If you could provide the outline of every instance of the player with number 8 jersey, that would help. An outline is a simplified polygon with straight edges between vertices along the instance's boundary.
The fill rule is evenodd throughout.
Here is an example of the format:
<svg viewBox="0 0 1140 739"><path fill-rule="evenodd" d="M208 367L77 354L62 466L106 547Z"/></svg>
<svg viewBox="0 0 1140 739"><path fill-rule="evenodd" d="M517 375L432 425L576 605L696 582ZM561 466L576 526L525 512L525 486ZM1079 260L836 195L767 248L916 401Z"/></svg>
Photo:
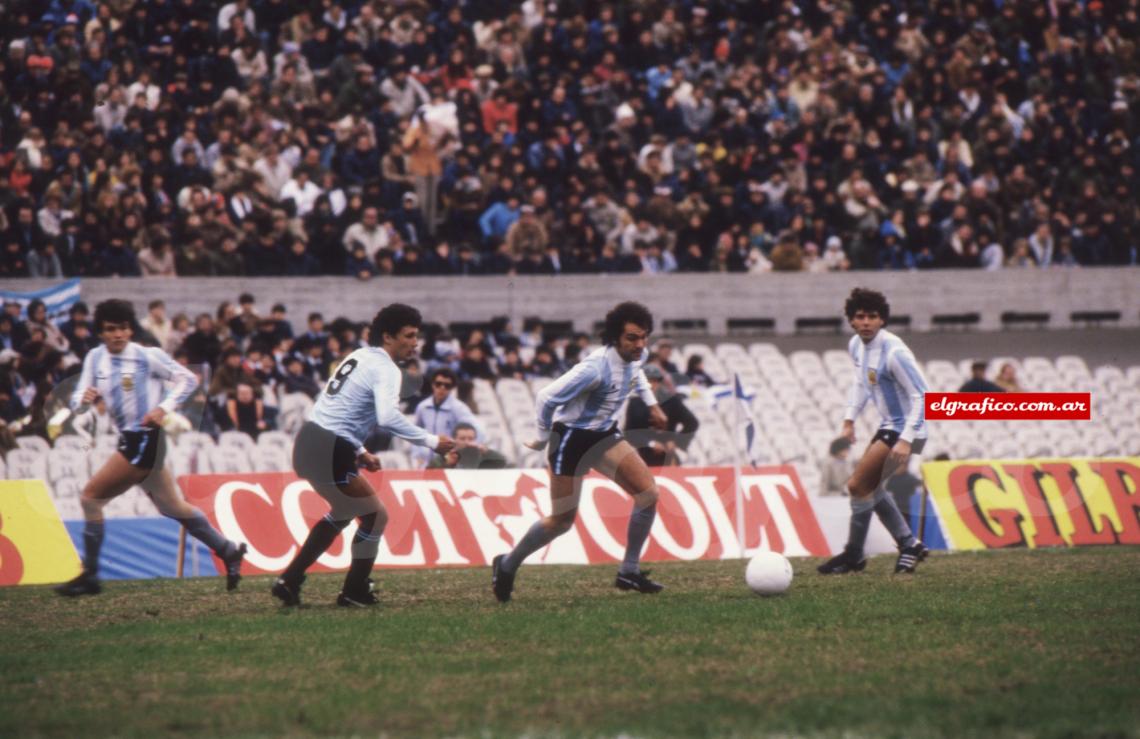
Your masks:
<svg viewBox="0 0 1140 739"><path fill-rule="evenodd" d="M414 307L394 303L379 311L370 327L370 346L353 351L340 365L317 400L310 419L300 430L293 449L293 467L330 504L330 512L314 526L300 551L272 587L272 594L286 605L299 605L304 573L355 518L360 522L352 544L352 562L337 604L343 606L368 606L377 603L369 578L387 519L387 512L368 481L359 475L360 465L371 472L380 469L379 460L362 445L376 426L411 442L447 454L454 444L448 436L431 434L408 421L398 409L403 375L397 363L409 359L417 349L422 316Z"/></svg>

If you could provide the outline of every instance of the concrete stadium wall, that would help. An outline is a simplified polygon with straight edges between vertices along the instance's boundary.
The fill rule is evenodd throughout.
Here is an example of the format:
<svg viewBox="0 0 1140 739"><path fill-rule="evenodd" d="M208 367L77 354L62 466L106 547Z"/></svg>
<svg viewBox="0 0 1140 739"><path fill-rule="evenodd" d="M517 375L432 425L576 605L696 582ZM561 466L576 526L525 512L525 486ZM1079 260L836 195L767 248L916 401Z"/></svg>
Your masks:
<svg viewBox="0 0 1140 739"><path fill-rule="evenodd" d="M367 320L385 303L400 301L419 306L430 322L482 321L497 315L510 315L518 328L523 317L535 315L547 320L572 321L576 330L590 331L613 303L629 299L641 301L653 310L658 320L705 319L710 335L725 335L729 319L770 318L778 335L796 333L796 318L841 317L844 298L854 286L867 286L886 292L895 315L910 315L912 331L936 330L933 317L942 314L979 313L978 330L1002 330L1001 314L1006 311L1051 313L1049 328L1073 328L1070 314L1077 311L1120 311L1121 319L1108 325L1140 327L1140 267L982 272L978 271L807 273L754 275L700 274L651 277L642 275L378 278L363 282L349 277L291 278L205 278L87 279L82 282L82 298L92 305L107 297L131 298L141 311L150 299L164 298L170 313L214 312L221 300L235 301L239 292L252 292L264 312L272 302L284 302L296 327L301 329L307 314L317 309L329 317L344 315L355 320ZM49 286L50 280L0 280L0 289L27 291Z"/></svg>

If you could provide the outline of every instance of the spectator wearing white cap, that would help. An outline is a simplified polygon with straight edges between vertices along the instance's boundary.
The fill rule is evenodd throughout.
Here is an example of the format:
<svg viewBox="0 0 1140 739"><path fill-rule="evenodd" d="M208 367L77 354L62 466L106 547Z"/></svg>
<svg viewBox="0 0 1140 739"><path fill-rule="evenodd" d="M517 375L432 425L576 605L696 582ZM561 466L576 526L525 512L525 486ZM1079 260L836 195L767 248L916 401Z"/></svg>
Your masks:
<svg viewBox="0 0 1140 739"><path fill-rule="evenodd" d="M837 236L833 235L827 238L825 249L819 260L824 266L827 271L845 271L850 269L850 261L843 249L841 239Z"/></svg>
<svg viewBox="0 0 1140 739"><path fill-rule="evenodd" d="M274 77L279 79L283 76L285 67L291 65L295 71L295 76L298 84L304 86L310 86L314 84L315 77L306 57L302 54L300 45L292 41L287 41L282 44L281 51L275 55L273 61Z"/></svg>
<svg viewBox="0 0 1140 739"><path fill-rule="evenodd" d="M236 15L240 16L246 28L251 32L256 32L256 16L251 8L248 0L233 0L235 1L223 5L218 14L217 19L217 29L222 30L230 28L231 19Z"/></svg>

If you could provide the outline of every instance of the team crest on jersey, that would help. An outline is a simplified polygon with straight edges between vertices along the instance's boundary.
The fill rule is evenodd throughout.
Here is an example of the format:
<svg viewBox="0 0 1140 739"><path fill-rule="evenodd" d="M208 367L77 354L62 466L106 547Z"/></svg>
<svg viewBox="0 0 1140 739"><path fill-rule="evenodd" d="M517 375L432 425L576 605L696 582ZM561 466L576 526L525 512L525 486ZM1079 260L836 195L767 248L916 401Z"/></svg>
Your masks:
<svg viewBox="0 0 1140 739"><path fill-rule="evenodd" d="M134 380L133 375L125 374L121 376L121 384L122 388L126 391L130 391L134 389Z"/></svg>
<svg viewBox="0 0 1140 739"><path fill-rule="evenodd" d="M868 377L869 383L873 385L877 384L877 374L876 370L872 369L868 371Z"/></svg>

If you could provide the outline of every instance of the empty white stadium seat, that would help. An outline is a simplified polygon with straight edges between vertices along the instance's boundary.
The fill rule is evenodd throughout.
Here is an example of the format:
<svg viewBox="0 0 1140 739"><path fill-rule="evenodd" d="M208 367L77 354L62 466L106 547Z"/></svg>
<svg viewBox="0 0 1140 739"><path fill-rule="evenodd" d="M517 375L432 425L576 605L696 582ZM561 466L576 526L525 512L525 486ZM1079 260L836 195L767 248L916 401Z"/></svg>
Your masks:
<svg viewBox="0 0 1140 739"><path fill-rule="evenodd" d="M176 438L176 442L179 447L190 449L215 446L214 439L209 435L205 433L196 431L189 431L179 434Z"/></svg>
<svg viewBox="0 0 1140 739"><path fill-rule="evenodd" d="M37 436L20 436L15 439L16 444L19 449L34 451L40 453L45 454L49 451L50 446L46 440Z"/></svg>
<svg viewBox="0 0 1140 739"><path fill-rule="evenodd" d="M218 445L222 447L229 447L236 448L248 453L255 447L255 442L249 435L241 431L231 430L222 432L218 438Z"/></svg>
<svg viewBox="0 0 1140 739"><path fill-rule="evenodd" d="M24 448L18 448L9 451L6 458L8 479L47 479L47 455L46 450L41 451Z"/></svg>
<svg viewBox="0 0 1140 739"><path fill-rule="evenodd" d="M63 520L77 520L83 518L82 506L80 500L83 486L85 481L74 478L64 477L53 482L51 486L51 497L60 515Z"/></svg>
<svg viewBox="0 0 1140 739"><path fill-rule="evenodd" d="M95 441L76 434L65 434L56 438L53 445L53 449L71 449L81 451L88 451L95 445Z"/></svg>
<svg viewBox="0 0 1140 739"><path fill-rule="evenodd" d="M51 449L47 456L48 464L48 478L52 481L65 477L71 477L83 479L89 475L89 460L90 456L88 452L64 448Z"/></svg>
<svg viewBox="0 0 1140 739"><path fill-rule="evenodd" d="M269 430L261 432L258 437L255 444L260 448L278 448L287 450L291 450L293 442L293 436L282 431L278 430Z"/></svg>
<svg viewBox="0 0 1140 739"><path fill-rule="evenodd" d="M248 458L253 471L262 472L274 472L289 471L291 467L290 459L282 448L263 448L259 447L254 449L249 453Z"/></svg>

